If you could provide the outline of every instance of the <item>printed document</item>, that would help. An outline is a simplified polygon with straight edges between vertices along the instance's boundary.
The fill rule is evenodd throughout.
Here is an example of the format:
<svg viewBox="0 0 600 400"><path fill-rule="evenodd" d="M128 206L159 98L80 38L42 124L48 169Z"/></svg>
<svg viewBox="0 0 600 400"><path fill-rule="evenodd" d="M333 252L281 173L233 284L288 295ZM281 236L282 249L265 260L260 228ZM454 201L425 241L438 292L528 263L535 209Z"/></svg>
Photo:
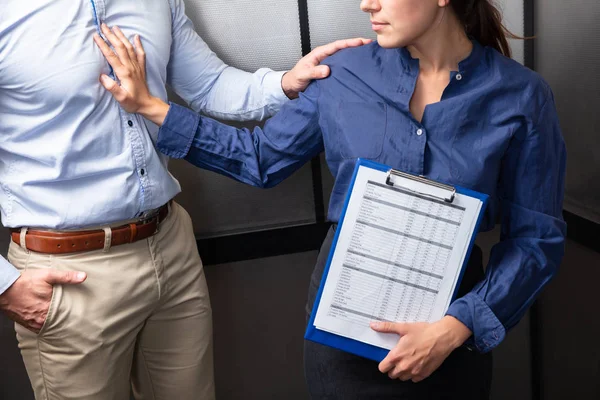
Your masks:
<svg viewBox="0 0 600 400"><path fill-rule="evenodd" d="M386 183L387 172L360 166L343 222L338 228L339 235L315 319L314 325L318 329L388 349L394 348L398 340L398 335L377 333L369 328L370 321L431 322L441 319L449 306L463 266L467 250L483 203L479 199L457 193L452 203L444 201L439 188L405 177L393 177L393 186Z"/></svg>

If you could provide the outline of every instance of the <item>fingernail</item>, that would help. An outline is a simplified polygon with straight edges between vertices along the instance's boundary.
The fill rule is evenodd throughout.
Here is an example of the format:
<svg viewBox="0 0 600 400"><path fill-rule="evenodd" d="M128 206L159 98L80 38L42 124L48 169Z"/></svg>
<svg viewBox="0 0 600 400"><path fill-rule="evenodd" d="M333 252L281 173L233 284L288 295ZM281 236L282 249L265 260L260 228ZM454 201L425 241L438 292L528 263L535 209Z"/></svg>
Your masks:
<svg viewBox="0 0 600 400"><path fill-rule="evenodd" d="M380 323L378 322L371 322L370 325L371 328L376 329L380 327Z"/></svg>
<svg viewBox="0 0 600 400"><path fill-rule="evenodd" d="M87 275L83 272L78 272L76 275L77 279L79 280L83 280L86 276Z"/></svg>

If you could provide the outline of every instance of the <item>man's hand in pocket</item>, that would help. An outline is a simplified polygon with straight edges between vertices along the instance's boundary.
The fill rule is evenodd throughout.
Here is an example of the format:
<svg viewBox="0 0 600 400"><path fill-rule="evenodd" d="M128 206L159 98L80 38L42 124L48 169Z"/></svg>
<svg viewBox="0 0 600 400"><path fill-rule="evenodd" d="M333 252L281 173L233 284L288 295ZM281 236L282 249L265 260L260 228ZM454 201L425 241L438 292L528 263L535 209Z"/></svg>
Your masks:
<svg viewBox="0 0 600 400"><path fill-rule="evenodd" d="M9 318L35 333L39 333L46 319L50 305L53 291L53 285L78 284L82 282L87 278L85 272L67 271L61 271L50 269L26 269L10 288L0 295L0 309L7 314Z"/></svg>

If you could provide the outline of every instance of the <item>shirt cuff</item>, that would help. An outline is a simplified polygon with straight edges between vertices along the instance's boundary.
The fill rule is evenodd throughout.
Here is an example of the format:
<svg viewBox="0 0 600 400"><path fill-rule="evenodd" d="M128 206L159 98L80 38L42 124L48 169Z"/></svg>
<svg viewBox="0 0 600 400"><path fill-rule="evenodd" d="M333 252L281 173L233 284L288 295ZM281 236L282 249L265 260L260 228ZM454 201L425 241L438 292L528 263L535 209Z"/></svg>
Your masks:
<svg viewBox="0 0 600 400"><path fill-rule="evenodd" d="M0 295L6 291L20 276L20 272L11 264L7 260L0 256Z"/></svg>
<svg viewBox="0 0 600 400"><path fill-rule="evenodd" d="M282 87L282 81L283 75L288 71L269 71L264 74L262 84L265 103L271 116L278 112L284 103L290 100L285 94Z"/></svg>
<svg viewBox="0 0 600 400"><path fill-rule="evenodd" d="M170 102L170 107L166 117L162 125L159 129L157 143L157 147L159 151L168 156L174 158L184 158L188 153L200 122L200 115L189 109Z"/></svg>
<svg viewBox="0 0 600 400"><path fill-rule="evenodd" d="M488 352L497 346L504 338L506 334L505 328L493 312L480 296L471 292L453 302L450 306L446 314L457 319L470 329L473 333L473 337L464 344L468 346L473 345L479 352L484 353Z"/></svg>

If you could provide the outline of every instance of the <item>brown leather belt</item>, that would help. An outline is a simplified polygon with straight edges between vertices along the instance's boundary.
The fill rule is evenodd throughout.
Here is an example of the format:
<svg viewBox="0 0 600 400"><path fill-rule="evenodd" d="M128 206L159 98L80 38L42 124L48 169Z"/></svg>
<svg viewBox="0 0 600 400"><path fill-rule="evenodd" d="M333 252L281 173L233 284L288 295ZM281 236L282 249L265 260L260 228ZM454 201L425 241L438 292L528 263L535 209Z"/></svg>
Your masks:
<svg viewBox="0 0 600 400"><path fill-rule="evenodd" d="M27 249L36 252L51 254L60 254L103 249L105 246L105 234L104 230L63 231L62 232L39 230L32 229L27 231L25 241ZM169 210L168 204L164 204L159 210L157 214L152 217L138 222L111 228L112 235L110 247L145 239L152 236L157 232L159 224L167 217ZM11 232L12 241L20 246L20 229L14 227Z"/></svg>

